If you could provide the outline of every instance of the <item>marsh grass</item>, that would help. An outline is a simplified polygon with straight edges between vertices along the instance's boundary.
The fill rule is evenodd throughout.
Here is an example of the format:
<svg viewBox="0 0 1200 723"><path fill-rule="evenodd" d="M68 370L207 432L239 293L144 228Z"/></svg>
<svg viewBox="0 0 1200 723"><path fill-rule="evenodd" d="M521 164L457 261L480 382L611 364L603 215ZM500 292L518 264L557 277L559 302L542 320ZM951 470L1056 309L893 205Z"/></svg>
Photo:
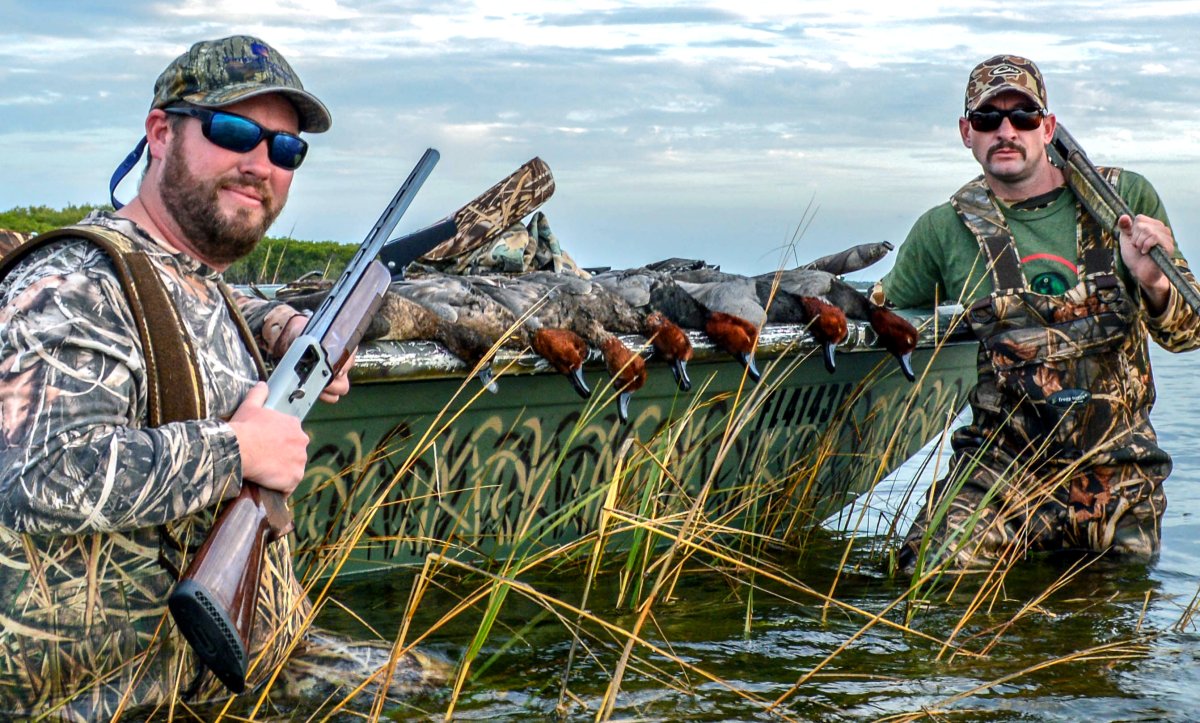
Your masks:
<svg viewBox="0 0 1200 723"><path fill-rule="evenodd" d="M612 483L592 493L605 499L594 532L571 544L553 546L542 542L554 530L555 516L538 522L532 514L522 521L519 541L499 564L486 568L465 564L449 554L431 554L417 577L393 647L393 661L465 614L477 617L477 629L460 654L443 716L450 720L475 668L490 664L479 659L487 646L493 660L522 636L522 630L502 626L501 617L514 594L544 610L535 620L557 620L572 642L558 687L558 703L565 715L585 706L599 721L613 716L627 674L680 690L694 689L678 680L680 676L722 686L752 707L787 718L780 706L825 666L818 665L782 696L773 699L746 691L672 652L657 616L673 602L673 592L682 576L698 569L721 576L744 601L745 632L752 633L755 595L794 600L809 599L865 621L859 636L878 623L936 644L945 642L888 618L891 607L878 614L842 602L815 589L768 560L769 550L799 549L820 519L812 513L819 501L818 468L837 452L836 423L818 437L808 464L795 466L780 477L763 456L748 460L738 488L722 505L709 505L719 471L773 390L806 359L803 355L785 354L768 364L758 386L741 385L726 401L730 410L723 427L712 434L719 451L708 470L692 469L699 460L676 457L677 442L700 408L713 402L702 385L654 438L643 442L630 438L621 449ZM361 508L339 539L325 542L332 554L310 572L310 580L333 579L392 486L401 482L415 458L431 448L439 423L444 431L457 417L449 411L430 430L387 486L378 491L376 504ZM582 599L578 603L553 597L526 580L545 570L579 570L580 560L586 566ZM602 667L610 678L607 692L589 703L571 690L572 666L577 654ZM634 620L622 625L589 610L590 593L597 580L611 571L620 580L613 611L633 611ZM418 635L410 628L432 587L463 590L459 601ZM614 392L603 388L580 420L580 430ZM376 685L370 708L372 718L383 713L387 685ZM328 603L330 586L309 585L316 611ZM332 709L342 711L369 689L367 680ZM836 416L843 418L871 380L864 380ZM689 490L685 479L703 479L699 490Z"/></svg>
<svg viewBox="0 0 1200 723"><path fill-rule="evenodd" d="M342 616L392 645L387 667L336 697L285 710L305 720L377 719L413 715L453 720L479 707L477 687L498 686L492 671L506 667L506 659L548 635L564 642L552 671L511 685L544 701L530 714L601 720L642 715L638 692L650 689L687 699L717 688L749 717L804 720L816 709L833 718L841 716L822 689L833 682L896 680L846 663L880 629L922 651L931 663L982 673L914 710L875 717L896 721L972 717L973 703L997 689L1064 666L1110 667L1146 656L1156 636L1141 625L1120 639L1089 644L1015 667L1005 664L1006 641L1051 615L1081 614L1067 603L1092 561L1075 563L1035 590L1011 582L1018 550L1003 551L991 565L965 572L950 568L954 548L924 544L912 580L876 575L874 596L862 596L863 566L886 570L896 523L868 543L876 548L865 561L862 541L852 532L832 551L840 557L831 577L808 579L802 560L829 539L822 527L822 470L845 451L838 430L877 377L898 372L883 363L860 383L809 445L809 453L780 471L765 451L743 459L740 444L769 397L815 350L794 349L769 362L759 385L743 384L730 394L714 394L703 381L673 409L671 418L650 439L627 438L616 452L612 479L545 518L532 513L542 497L529 500L516 543L486 564L468 561L449 539L413 575L407 599L388 628L339 599L339 574L373 519L413 474L416 460L436 453L438 440L484 392L471 373L367 504L341 510L340 533L324 540L303 577L314 608L310 623L323 616ZM737 609L742 636L751 641L759 632L760 607L786 605L806 613L805 624L836 636L786 684L752 685L712 657L698 656L674 619L689 584L698 577L720 585ZM407 652L453 638L453 669L445 691L414 704L389 691L392 670ZM716 403L727 404L728 414L708 440L718 451L714 459L681 452L680 442L705 409ZM534 490L547 495L571 443L616 395L610 384L597 390L556 462ZM862 515L875 485L899 461L887 459L905 432L886 429L885 454L874 467L864 497L843 515ZM556 529L580 511L598 507L594 528L578 540L556 543ZM224 720L269 720L275 709L269 684L248 711L227 707ZM381 458L368 456L341 474L360 482L378 472ZM733 458L741 471L735 487L718 486L719 470ZM1179 618L1180 628L1193 624L1199 592ZM921 377L904 399L905 410L914 404L927 380ZM1029 498L1049 494L1056 482L1050 479ZM969 539L977 517L969 519L961 539ZM936 457L922 465L941 473Z"/></svg>
<svg viewBox="0 0 1200 723"><path fill-rule="evenodd" d="M565 714L584 706L599 720L613 716L627 674L680 690L693 690L678 677L721 685L753 707L787 718L779 706L791 693L775 699L751 693L674 653L659 621L660 609L671 604L681 577L698 569L720 576L744 601L745 632L752 633L756 595L777 599L812 600L865 620L864 632L877 623L935 643L940 640L875 613L849 605L815 589L768 560L770 550L802 550L807 535L821 519L812 513L822 493L815 469L797 464L782 475L772 471L765 453L739 462L746 471L735 490L722 490L722 505L710 505L719 471L770 395L813 351L802 354L784 354L765 367L763 381L720 398L730 409L722 428L712 431L718 453L708 469L694 469L700 458L678 457L678 442L699 409L714 402L703 383L652 440L627 439L620 452L612 482L592 493L604 499L594 531L572 544L546 545L556 522L592 502L580 499L575 507L541 521L531 514L521 521L519 540L498 563L485 568L465 563L448 554L431 554L417 577L393 647L394 660L465 614L477 617L477 629L460 654L443 717L453 718L457 703L478 668L485 668L523 635L523 629L502 625L502 613L515 595L543 609L528 625L555 620L572 642L557 689L558 704ZM325 547L341 551L310 571L310 579L333 578L387 494L411 469L411 460L430 449L438 433L430 431L372 504L355 512L357 523ZM607 692L591 703L571 691L572 672L577 655L603 667L610 679ZM547 571L581 571L584 576L582 600L574 602L549 595L527 580ZM619 581L613 612L635 617L622 625L589 610L590 594L598 579L613 573ZM462 591L458 602L416 636L411 627L430 589ZM819 467L837 452L836 434L828 430L818 435L809 464ZM580 430L615 393L606 386L594 399L579 422ZM375 686L370 715L383 712L387 685ZM329 600L329 584L309 589L318 610ZM870 382L865 379L836 415L843 418ZM341 711L369 689L366 682L334 707ZM457 415L448 411L429 428L452 424ZM689 489L686 479L703 479L699 489ZM480 661L486 647L491 657Z"/></svg>

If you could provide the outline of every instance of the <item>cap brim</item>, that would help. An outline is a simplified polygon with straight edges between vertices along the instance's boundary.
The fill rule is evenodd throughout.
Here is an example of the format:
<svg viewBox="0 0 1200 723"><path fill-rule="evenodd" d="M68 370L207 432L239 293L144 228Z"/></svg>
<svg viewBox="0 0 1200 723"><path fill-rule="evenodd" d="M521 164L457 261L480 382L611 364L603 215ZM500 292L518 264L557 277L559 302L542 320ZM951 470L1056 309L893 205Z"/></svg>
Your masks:
<svg viewBox="0 0 1200 723"><path fill-rule="evenodd" d="M1034 92L1020 86L1014 85L1006 85L991 89L980 96L968 110L969 111L975 110L989 100L1002 93L1012 91L1021 93L1034 102L1039 108L1043 108L1041 100Z"/></svg>
<svg viewBox="0 0 1200 723"><path fill-rule="evenodd" d="M330 129L332 122L331 115L325 105L313 95L303 90L285 87L263 87L257 83L247 88L241 89L236 86L225 88L219 93L200 93L188 95L181 98L186 102L197 106L209 108L223 108L254 97L270 94L282 94L294 105L299 117L299 131L311 133L321 133Z"/></svg>

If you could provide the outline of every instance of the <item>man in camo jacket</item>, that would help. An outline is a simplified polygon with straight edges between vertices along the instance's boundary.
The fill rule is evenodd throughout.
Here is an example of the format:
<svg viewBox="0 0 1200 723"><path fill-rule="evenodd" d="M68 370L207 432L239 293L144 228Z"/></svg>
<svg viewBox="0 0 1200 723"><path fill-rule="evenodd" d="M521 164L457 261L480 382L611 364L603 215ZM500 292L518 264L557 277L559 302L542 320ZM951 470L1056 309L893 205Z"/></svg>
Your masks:
<svg viewBox="0 0 1200 723"><path fill-rule="evenodd" d="M263 408L267 389L218 289L221 271L252 250L284 206L293 175L306 148L298 133L325 132L332 121L324 105L303 87L283 56L257 38L239 36L197 43L159 76L142 143L122 169L127 172L145 146L149 160L136 197L116 213L95 213L82 222L101 233L117 234L147 254L169 293L195 350L207 415L202 419L147 428L147 362L132 314L108 256L86 240L58 240L28 256L0 284L0 715L39 714L70 720L108 720L119 710L163 706L177 697L201 700L224 695L216 679L203 673L166 612L166 596L212 524L214 506L235 496L246 479L288 496L304 476L307 438L296 418ZM289 544L284 540L268 546L250 661L266 650L248 684L258 684L290 655L313 647L299 637L310 608L293 571ZM237 303L264 357L277 359L305 325L305 318L284 304L240 297ZM332 402L350 388L342 374L322 394Z"/></svg>
<svg viewBox="0 0 1200 723"><path fill-rule="evenodd" d="M1159 446L1148 416L1155 397L1148 352L1149 339L1174 352L1200 345L1200 319L1147 254L1155 245L1163 248L1193 287L1196 282L1177 250L1162 201L1147 180L1129 170L1101 169L1135 213L1121 218L1117 236L1104 229L1081 206L1045 152L1056 126L1040 71L1030 59L1000 54L977 65L968 77L964 116L958 120L961 138L984 172L918 220L898 253L893 270L882 280L882 291L897 307L959 301L967 310L966 320L979 340L978 381L970 396L973 421L953 434L950 474L934 483L899 552L900 568L918 574L945 560L961 566L1015 561L1031 551L1079 549L1147 560L1157 554L1166 499L1161 485L1171 470L1170 456Z"/></svg>

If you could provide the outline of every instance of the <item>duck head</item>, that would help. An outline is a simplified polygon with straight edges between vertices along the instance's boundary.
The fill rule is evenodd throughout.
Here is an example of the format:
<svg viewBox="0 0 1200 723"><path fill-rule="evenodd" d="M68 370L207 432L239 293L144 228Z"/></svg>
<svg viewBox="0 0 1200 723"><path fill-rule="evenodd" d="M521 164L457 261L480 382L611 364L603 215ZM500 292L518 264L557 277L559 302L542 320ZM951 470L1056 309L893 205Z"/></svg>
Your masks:
<svg viewBox="0 0 1200 723"><path fill-rule="evenodd" d="M656 310L646 316L643 327L644 333L650 340L657 353L670 364L679 390L686 392L690 390L691 383L687 373L686 364L692 358L693 350L689 337L679 326L667 319L665 315Z"/></svg>
<svg viewBox="0 0 1200 723"><path fill-rule="evenodd" d="M629 421L628 407L633 394L644 385L647 375L644 358L632 351L614 335L610 335L601 342L600 349L609 372L613 379L614 388L618 391L618 416L623 424Z"/></svg>
<svg viewBox="0 0 1200 723"><path fill-rule="evenodd" d="M808 329L816 341L823 345L825 366L828 372L832 373L836 370L835 351L838 344L845 340L848 334L848 325L845 313L838 307L815 297L801 297L801 305L805 316L809 321Z"/></svg>
<svg viewBox="0 0 1200 723"><path fill-rule="evenodd" d="M705 332L718 347L730 354L746 368L747 374L756 382L762 377L755 364L754 353L758 335L758 327L742 318L721 312L711 312L705 324Z"/></svg>
<svg viewBox="0 0 1200 723"><path fill-rule="evenodd" d="M590 397L591 391L583 377L582 366L588 352L587 344L583 339L573 332L564 329L543 327L536 330L532 335L531 344L535 352L544 358L555 369L566 376L578 394L585 399Z"/></svg>
<svg viewBox="0 0 1200 723"><path fill-rule="evenodd" d="M877 334L882 345L896 357L906 378L911 382L916 378L911 363L911 356L918 343L919 335L915 327L901 316L884 307L872 306L869 322Z"/></svg>

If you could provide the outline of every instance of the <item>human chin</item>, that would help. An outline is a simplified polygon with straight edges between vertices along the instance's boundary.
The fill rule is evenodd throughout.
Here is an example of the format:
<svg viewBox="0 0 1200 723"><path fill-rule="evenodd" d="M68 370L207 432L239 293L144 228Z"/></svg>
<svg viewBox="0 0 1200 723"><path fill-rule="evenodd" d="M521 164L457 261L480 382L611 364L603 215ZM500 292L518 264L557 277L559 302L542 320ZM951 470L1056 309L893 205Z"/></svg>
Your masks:
<svg viewBox="0 0 1200 723"><path fill-rule="evenodd" d="M984 167L992 176L1005 181L1020 180L1027 172L1028 164L1025 157L1012 154L1001 154L991 157L984 163Z"/></svg>
<svg viewBox="0 0 1200 723"><path fill-rule="evenodd" d="M244 183L230 179L223 179L216 182L213 194L214 205L220 209L225 224L239 235L257 233L260 239L278 215L280 204L276 204L274 198L266 184L260 183Z"/></svg>
<svg viewBox="0 0 1200 723"><path fill-rule="evenodd" d="M224 209L223 188L231 184L229 179L217 178L204 180L193 174L185 156L178 154L170 155L164 162L163 202L184 235L205 261L218 266L226 266L250 253L277 216L278 211L269 192L263 189L261 209L242 206Z"/></svg>

